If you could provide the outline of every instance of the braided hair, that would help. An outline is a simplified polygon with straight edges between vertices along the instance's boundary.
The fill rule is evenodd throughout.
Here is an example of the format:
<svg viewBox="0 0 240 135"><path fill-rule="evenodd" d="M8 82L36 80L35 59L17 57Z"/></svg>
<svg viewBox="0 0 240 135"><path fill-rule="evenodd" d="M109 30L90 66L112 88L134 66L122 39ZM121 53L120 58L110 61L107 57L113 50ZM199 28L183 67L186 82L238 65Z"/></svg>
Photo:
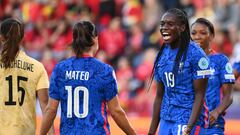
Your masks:
<svg viewBox="0 0 240 135"><path fill-rule="evenodd" d="M165 13L169 13L172 14L176 16L176 21L177 19L180 23L180 25L184 25L185 28L183 32L182 31L179 38L181 45L180 43L179 49L176 56L173 69L173 73L176 77L177 76L179 67L179 64L182 58L182 62L184 62L185 61L188 48L189 43L191 39L190 32L189 22L188 21L187 14L183 11L179 9L175 8L169 10ZM165 47L165 46L164 42L163 44L160 49L160 50L157 55L156 59L154 63L153 69L151 75L150 84L149 82L148 92L149 90L153 80L153 75L156 68L157 63L159 60Z"/></svg>
<svg viewBox="0 0 240 135"><path fill-rule="evenodd" d="M9 18L5 20L1 23L0 30L0 34L3 38L2 43L3 48L1 54L1 61L3 64L5 69L6 68L10 68L11 64L15 59L20 48L19 45L24 36L24 28L23 23L16 19L12 18Z"/></svg>

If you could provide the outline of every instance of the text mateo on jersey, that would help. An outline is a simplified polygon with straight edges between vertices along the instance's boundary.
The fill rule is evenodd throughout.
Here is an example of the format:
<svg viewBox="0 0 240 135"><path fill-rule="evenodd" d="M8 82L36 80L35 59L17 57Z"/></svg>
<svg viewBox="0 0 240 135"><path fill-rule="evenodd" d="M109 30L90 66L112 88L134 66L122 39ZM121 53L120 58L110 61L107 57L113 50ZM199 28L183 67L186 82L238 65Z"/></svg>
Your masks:
<svg viewBox="0 0 240 135"><path fill-rule="evenodd" d="M89 80L89 72L87 71L66 71L65 78L68 79L81 80L85 80L85 81Z"/></svg>

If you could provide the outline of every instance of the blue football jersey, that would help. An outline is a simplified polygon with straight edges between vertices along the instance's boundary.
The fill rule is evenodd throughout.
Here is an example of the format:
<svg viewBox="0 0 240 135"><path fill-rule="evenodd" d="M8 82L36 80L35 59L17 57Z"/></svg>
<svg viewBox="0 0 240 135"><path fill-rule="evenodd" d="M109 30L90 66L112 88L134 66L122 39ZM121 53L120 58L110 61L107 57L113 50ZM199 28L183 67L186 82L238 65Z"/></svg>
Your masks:
<svg viewBox="0 0 240 135"><path fill-rule="evenodd" d="M96 59L92 57L78 58L72 57L68 59L61 62L57 64L52 74L50 82L49 95L52 98L60 101L61 107L61 112L60 133L63 135L74 135L78 134L85 135L106 135L110 134L109 125L107 118L106 106L106 102L114 98L117 94L117 83L115 78L115 74L112 68L108 65L103 63Z"/></svg>
<svg viewBox="0 0 240 135"><path fill-rule="evenodd" d="M235 62L233 65L233 68L240 73L240 60L239 62Z"/></svg>
<svg viewBox="0 0 240 135"><path fill-rule="evenodd" d="M185 62L183 64L182 60L179 65L177 77L173 73L173 69L174 63L178 49L170 49L170 45L166 45L162 53L162 54L157 63L154 74L154 78L158 81L164 83L164 95L161 106L161 111L160 115L161 119L172 121L182 124L187 124L190 117L194 101L194 97L193 80L199 79L207 77L210 75L209 65L209 61L206 55L202 49L194 42L190 42L187 53ZM203 122L203 120L200 121Z"/></svg>
<svg viewBox="0 0 240 135"><path fill-rule="evenodd" d="M224 83L233 83L235 82L235 78L233 74L233 71L232 66L229 62L228 58L223 54L217 53L213 53L209 55L208 54L209 61L210 59L210 64L211 76L209 77L205 100L206 101L207 113L209 113L215 109L216 108L219 106L222 98L222 95L221 88ZM224 122L223 115L219 115L219 116L214 125L212 126L216 125L223 128L224 126ZM207 117L205 114L205 118L206 116L209 120L209 114L208 115ZM208 125L205 126L209 126L209 123Z"/></svg>

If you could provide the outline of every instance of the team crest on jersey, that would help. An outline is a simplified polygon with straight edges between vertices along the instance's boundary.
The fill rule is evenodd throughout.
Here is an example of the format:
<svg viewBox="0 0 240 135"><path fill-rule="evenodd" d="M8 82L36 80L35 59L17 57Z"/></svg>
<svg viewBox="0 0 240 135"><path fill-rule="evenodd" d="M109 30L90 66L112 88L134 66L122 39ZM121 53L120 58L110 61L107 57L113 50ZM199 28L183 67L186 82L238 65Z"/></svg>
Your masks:
<svg viewBox="0 0 240 135"><path fill-rule="evenodd" d="M232 73L233 71L232 67L230 63L227 63L225 66L225 71L226 69L227 73Z"/></svg>
<svg viewBox="0 0 240 135"><path fill-rule="evenodd" d="M204 57L202 57L198 62L198 67L199 65L200 69L207 69L209 65L209 64L208 60Z"/></svg>

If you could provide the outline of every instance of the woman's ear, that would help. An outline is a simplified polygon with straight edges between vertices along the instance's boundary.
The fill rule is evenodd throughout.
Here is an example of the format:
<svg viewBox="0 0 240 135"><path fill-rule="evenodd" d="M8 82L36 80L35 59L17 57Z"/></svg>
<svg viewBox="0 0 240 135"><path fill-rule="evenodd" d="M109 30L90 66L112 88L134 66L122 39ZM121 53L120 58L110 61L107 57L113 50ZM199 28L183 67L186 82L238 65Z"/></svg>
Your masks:
<svg viewBox="0 0 240 135"><path fill-rule="evenodd" d="M209 38L210 42L213 40L214 36L213 34L210 34Z"/></svg>
<svg viewBox="0 0 240 135"><path fill-rule="evenodd" d="M184 24L180 25L179 28L180 32L184 32L184 31L186 28Z"/></svg>

